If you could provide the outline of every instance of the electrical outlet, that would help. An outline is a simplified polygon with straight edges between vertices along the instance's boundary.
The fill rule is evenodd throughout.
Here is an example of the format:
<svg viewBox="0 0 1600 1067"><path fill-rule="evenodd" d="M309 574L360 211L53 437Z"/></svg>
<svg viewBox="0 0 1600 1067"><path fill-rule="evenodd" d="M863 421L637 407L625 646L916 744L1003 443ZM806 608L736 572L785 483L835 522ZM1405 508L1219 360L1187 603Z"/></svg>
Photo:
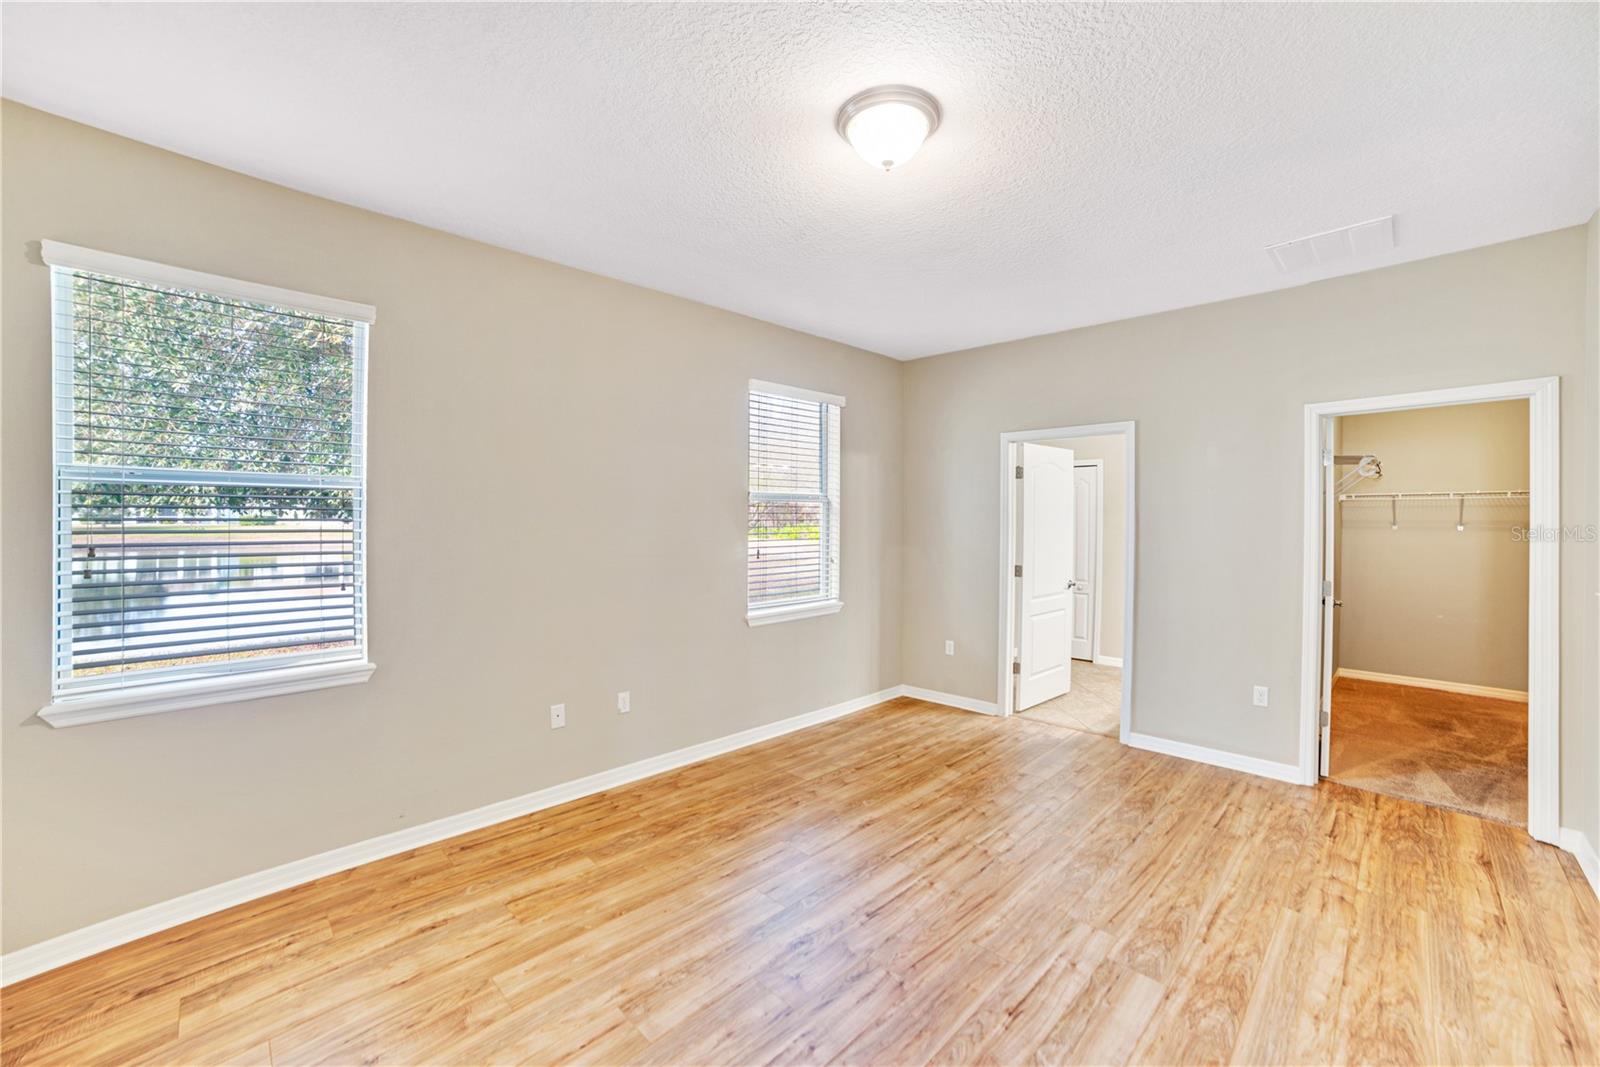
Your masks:
<svg viewBox="0 0 1600 1067"><path fill-rule="evenodd" d="M1269 689L1265 686L1255 686L1253 689L1253 705L1259 707L1267 707L1269 703Z"/></svg>
<svg viewBox="0 0 1600 1067"><path fill-rule="evenodd" d="M617 695L617 710L619 714L626 714L630 712L631 708L631 696L629 691L620 691Z"/></svg>
<svg viewBox="0 0 1600 1067"><path fill-rule="evenodd" d="M955 644L953 640L946 640L944 646L944 651L946 656L953 656L955 652Z"/></svg>
<svg viewBox="0 0 1600 1067"><path fill-rule="evenodd" d="M552 729L556 729L563 728L566 724L566 710L564 704L555 704L550 706L550 724Z"/></svg>

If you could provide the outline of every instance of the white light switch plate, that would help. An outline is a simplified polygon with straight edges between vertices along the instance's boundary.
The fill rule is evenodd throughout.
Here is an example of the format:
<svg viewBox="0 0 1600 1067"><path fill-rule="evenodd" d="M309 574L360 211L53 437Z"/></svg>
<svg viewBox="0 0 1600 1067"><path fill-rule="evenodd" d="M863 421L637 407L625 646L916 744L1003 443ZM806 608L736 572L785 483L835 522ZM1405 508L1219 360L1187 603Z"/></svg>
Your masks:
<svg viewBox="0 0 1600 1067"><path fill-rule="evenodd" d="M555 704L550 706L550 722L552 730L562 728L566 725L566 713L564 704Z"/></svg>
<svg viewBox="0 0 1600 1067"><path fill-rule="evenodd" d="M1253 705L1259 707L1267 707L1269 702L1269 689L1265 686L1255 686L1253 689Z"/></svg>
<svg viewBox="0 0 1600 1067"><path fill-rule="evenodd" d="M954 655L955 649L955 643L951 640L946 640L944 648L945 653L948 657Z"/></svg>
<svg viewBox="0 0 1600 1067"><path fill-rule="evenodd" d="M629 691L620 691L617 695L617 711L621 714L626 714L630 712L631 708L631 695Z"/></svg>

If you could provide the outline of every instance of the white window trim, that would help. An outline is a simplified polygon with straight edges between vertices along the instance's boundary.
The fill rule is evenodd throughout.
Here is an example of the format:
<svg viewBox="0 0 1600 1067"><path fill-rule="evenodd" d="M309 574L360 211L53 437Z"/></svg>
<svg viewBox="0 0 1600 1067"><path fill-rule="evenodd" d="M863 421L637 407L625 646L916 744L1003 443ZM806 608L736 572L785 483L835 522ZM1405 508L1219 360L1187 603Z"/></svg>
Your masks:
<svg viewBox="0 0 1600 1067"><path fill-rule="evenodd" d="M109 692L94 692L60 697L39 711L39 717L53 727L62 728L198 707L218 705L278 695L367 682L377 666L365 659L275 668L240 674L137 686Z"/></svg>
<svg viewBox="0 0 1600 1067"><path fill-rule="evenodd" d="M795 601L764 607L750 608L747 602L746 623L751 627L823 616L839 612L843 608L842 589L839 596L805 601ZM758 379L749 379L746 395L747 401L750 393L762 393L833 406L842 411L847 404L844 396ZM841 530L836 533L830 531L829 538L843 537ZM831 550L837 553L839 545L831 543ZM842 503L835 502L835 507L842 507ZM792 494L777 494L784 497Z"/></svg>
<svg viewBox="0 0 1600 1067"><path fill-rule="evenodd" d="M360 613L360 645L348 656L325 661L292 663L253 671L57 694L37 714L46 724L60 728L366 682L377 668L368 657L367 619L370 614L370 590L363 580ZM359 509L366 511L366 443L370 419L367 409L366 332L376 318L376 309L369 305L220 276L43 239L40 256L52 270L89 272L156 285L192 290L304 312L341 318L357 323L363 357L357 362L356 404L352 425L361 436L360 473L346 480L360 485ZM212 472L211 482L248 484L260 480L248 474L232 478ZM359 521L360 559L366 560L366 522ZM57 454L51 479L52 493L64 466ZM114 480L126 472L95 470L96 476ZM307 484L327 484L331 479L307 476ZM57 626L52 596L51 633ZM59 449L60 435L54 425L51 431ZM52 544L55 536L52 504Z"/></svg>
<svg viewBox="0 0 1600 1067"><path fill-rule="evenodd" d="M48 266L133 280L166 287L192 290L314 314L334 317L370 325L376 321L376 309L370 305L221 276L44 239L41 243L41 257Z"/></svg>
<svg viewBox="0 0 1600 1067"><path fill-rule="evenodd" d="M778 606L747 611L746 620L748 625L755 626L838 613L843 607L843 600L835 599L792 603Z"/></svg>
<svg viewBox="0 0 1600 1067"><path fill-rule="evenodd" d="M832 405L842 409L846 406L846 398L838 395L757 379L749 379L748 391L780 396L805 401Z"/></svg>

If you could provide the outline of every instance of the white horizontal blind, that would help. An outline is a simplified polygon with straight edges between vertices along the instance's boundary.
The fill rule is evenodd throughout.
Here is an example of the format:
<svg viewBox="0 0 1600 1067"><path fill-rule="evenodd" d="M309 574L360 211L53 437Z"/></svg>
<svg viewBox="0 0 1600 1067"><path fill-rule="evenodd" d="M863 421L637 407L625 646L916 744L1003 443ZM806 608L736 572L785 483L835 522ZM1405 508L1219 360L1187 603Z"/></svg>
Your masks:
<svg viewBox="0 0 1600 1067"><path fill-rule="evenodd" d="M54 691L60 695L365 656L364 462L365 322L58 266L52 268L55 357L55 590Z"/></svg>
<svg viewBox="0 0 1600 1067"><path fill-rule="evenodd" d="M839 599L839 559L840 405L798 390L799 395L785 395L762 383L752 386L749 396L749 499L747 545L747 607L750 611Z"/></svg>

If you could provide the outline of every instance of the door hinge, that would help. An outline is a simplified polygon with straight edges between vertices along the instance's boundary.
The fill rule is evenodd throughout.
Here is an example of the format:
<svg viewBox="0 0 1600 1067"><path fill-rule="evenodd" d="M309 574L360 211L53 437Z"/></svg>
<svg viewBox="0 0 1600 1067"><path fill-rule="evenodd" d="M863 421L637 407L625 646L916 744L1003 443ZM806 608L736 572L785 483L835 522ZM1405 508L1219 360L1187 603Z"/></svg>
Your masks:
<svg viewBox="0 0 1600 1067"><path fill-rule="evenodd" d="M1021 564L1014 564L1014 577L1018 578L1022 577L1023 570Z"/></svg>
<svg viewBox="0 0 1600 1067"><path fill-rule="evenodd" d="M1334 454L1331 448L1324 448L1321 457L1323 466L1327 467L1333 465L1334 459Z"/></svg>
<svg viewBox="0 0 1600 1067"><path fill-rule="evenodd" d="M1014 660L1012 663L1012 675L1020 675L1020 661Z"/></svg>
<svg viewBox="0 0 1600 1067"><path fill-rule="evenodd" d="M1319 713L1319 720L1321 727L1326 728L1330 725L1331 721L1330 713L1325 710Z"/></svg>
<svg viewBox="0 0 1600 1067"><path fill-rule="evenodd" d="M1024 478L1024 471L1023 466L1019 464L1015 468L1015 478L1020 479Z"/></svg>

